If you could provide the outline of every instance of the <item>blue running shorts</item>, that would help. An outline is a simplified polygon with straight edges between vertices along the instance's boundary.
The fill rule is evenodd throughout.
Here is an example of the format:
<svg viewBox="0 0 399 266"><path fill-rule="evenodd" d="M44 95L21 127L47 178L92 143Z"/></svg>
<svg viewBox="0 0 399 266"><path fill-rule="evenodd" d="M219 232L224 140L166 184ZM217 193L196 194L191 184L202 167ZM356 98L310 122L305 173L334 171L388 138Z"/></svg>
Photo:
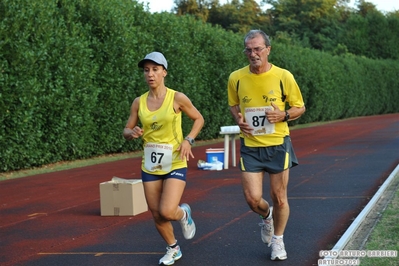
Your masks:
<svg viewBox="0 0 399 266"><path fill-rule="evenodd" d="M187 168L179 168L181 169L176 169L171 171L170 173L162 175L156 175L147 173L142 170L141 177L142 175L142 181L145 182L160 180L164 180L170 178L174 178L186 181Z"/></svg>

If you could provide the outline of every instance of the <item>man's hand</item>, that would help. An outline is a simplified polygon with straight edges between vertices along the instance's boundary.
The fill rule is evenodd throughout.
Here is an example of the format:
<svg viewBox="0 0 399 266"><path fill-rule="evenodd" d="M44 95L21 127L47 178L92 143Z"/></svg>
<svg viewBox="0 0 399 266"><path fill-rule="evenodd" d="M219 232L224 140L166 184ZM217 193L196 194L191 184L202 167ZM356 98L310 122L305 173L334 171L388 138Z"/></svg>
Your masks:
<svg viewBox="0 0 399 266"><path fill-rule="evenodd" d="M245 136L252 135L253 130L254 130L249 124L244 121L243 115L239 112L238 115L238 119L237 123L240 128L240 129Z"/></svg>
<svg viewBox="0 0 399 266"><path fill-rule="evenodd" d="M271 124L281 122L285 119L285 111L281 111L277 105L273 103L272 104L273 110L266 110L266 117Z"/></svg>

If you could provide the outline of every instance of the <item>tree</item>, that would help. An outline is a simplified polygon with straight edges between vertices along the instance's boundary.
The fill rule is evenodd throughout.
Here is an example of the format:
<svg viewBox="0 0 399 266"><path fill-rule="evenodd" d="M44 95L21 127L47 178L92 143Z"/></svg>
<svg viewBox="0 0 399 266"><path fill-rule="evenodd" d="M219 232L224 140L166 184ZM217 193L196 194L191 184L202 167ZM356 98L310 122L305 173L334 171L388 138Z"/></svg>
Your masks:
<svg viewBox="0 0 399 266"><path fill-rule="evenodd" d="M250 28L261 28L270 21L266 15L263 12L259 4L254 0L234 0L223 5L220 5L218 1L216 1L212 4L208 20L208 22L214 25L219 25L228 30L235 32L239 32L243 33L247 32Z"/></svg>
<svg viewBox="0 0 399 266"><path fill-rule="evenodd" d="M272 5L270 12L273 22L273 32L286 32L290 35L300 39L305 46L308 45L313 48L317 49L331 51L338 45L337 35L341 30L340 21L342 17L341 11L341 7L345 5L349 0L265 0L264 2Z"/></svg>
<svg viewBox="0 0 399 266"><path fill-rule="evenodd" d="M373 3L367 2L364 0L358 0L360 1L356 1L356 5L358 9L358 13L362 16L364 17L369 13L372 11L377 11L377 9L375 5Z"/></svg>
<svg viewBox="0 0 399 266"><path fill-rule="evenodd" d="M386 58L396 59L394 60L399 60L399 52L398 48L399 38L399 11L394 11L396 12L391 12L387 14L388 27L389 31L389 38L386 44L385 50L389 56Z"/></svg>
<svg viewBox="0 0 399 266"><path fill-rule="evenodd" d="M201 20L205 22L207 21L210 7L213 1L214 2L218 2L218 0L174 0L175 5L174 12L179 16L188 14L191 15L195 16L196 18Z"/></svg>
<svg viewBox="0 0 399 266"><path fill-rule="evenodd" d="M385 15L376 9L375 5L361 0L357 4L358 9L349 16L344 25L344 30L340 41L347 46L349 52L358 55L363 55L375 59L381 58L384 59L399 59L399 54L397 44L399 40L399 12L390 12Z"/></svg>
<svg viewBox="0 0 399 266"><path fill-rule="evenodd" d="M345 22L344 27L345 27L339 40L347 46L349 52L358 55L366 55L369 48L368 35L368 24L366 19L360 15L356 13L352 13Z"/></svg>
<svg viewBox="0 0 399 266"><path fill-rule="evenodd" d="M349 0L263 0L259 3L254 0L232 0L223 5L217 0L175 0L176 7L175 11L177 15L191 15L198 19L213 25L219 25L224 29L239 33L245 33L250 29L261 29L272 37L273 41L277 41L325 51L338 55L349 53L366 56L372 58L398 58L399 50L395 47L399 40L399 31L398 27L399 11L384 14L376 9L375 5L364 0L357 1L357 8L348 7ZM268 4L272 7L263 12L261 4Z"/></svg>

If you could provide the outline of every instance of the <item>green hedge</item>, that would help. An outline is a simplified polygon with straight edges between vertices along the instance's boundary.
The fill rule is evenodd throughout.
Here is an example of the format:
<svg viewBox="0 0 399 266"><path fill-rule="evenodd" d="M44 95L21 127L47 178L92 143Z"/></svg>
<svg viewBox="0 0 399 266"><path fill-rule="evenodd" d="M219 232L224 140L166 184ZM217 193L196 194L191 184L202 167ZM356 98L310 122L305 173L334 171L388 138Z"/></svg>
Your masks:
<svg viewBox="0 0 399 266"><path fill-rule="evenodd" d="M244 37L203 23L190 17L178 17L170 13L151 14L135 1L121 0L66 1L44 0L27 1L17 0L0 0L0 147L0 172L31 168L61 161L81 159L109 153L119 153L141 149L141 140L128 142L122 138L122 130L127 120L133 99L147 90L142 71L137 67L137 62L150 52L156 50L165 54L169 64L166 85L189 96L205 118L205 126L197 139L206 140L219 137L219 127L233 123L227 104L227 80L230 72L248 63L242 52ZM377 61L353 56L337 57L324 53L276 43L272 43L271 61L276 65L289 69L294 75L302 90L307 108L306 115L291 124L331 120L359 116L399 112L399 86L398 81L399 65L397 61ZM188 132L192 122L184 115L183 131Z"/></svg>

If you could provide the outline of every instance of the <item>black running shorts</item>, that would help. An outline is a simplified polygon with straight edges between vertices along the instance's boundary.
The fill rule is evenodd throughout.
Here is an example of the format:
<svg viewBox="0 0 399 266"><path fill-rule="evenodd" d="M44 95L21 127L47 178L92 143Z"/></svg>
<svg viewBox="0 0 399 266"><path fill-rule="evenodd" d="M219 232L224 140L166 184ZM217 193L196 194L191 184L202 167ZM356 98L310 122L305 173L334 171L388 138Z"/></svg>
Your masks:
<svg viewBox="0 0 399 266"><path fill-rule="evenodd" d="M241 147L240 151L241 155L240 162L240 168L242 172L252 172L256 173L261 172L266 172L270 173L275 174L279 173L287 169L298 165L298 161L293 148L291 141L290 136L285 136L283 144L275 146L265 147L249 147L245 146L243 138L241 138Z"/></svg>

